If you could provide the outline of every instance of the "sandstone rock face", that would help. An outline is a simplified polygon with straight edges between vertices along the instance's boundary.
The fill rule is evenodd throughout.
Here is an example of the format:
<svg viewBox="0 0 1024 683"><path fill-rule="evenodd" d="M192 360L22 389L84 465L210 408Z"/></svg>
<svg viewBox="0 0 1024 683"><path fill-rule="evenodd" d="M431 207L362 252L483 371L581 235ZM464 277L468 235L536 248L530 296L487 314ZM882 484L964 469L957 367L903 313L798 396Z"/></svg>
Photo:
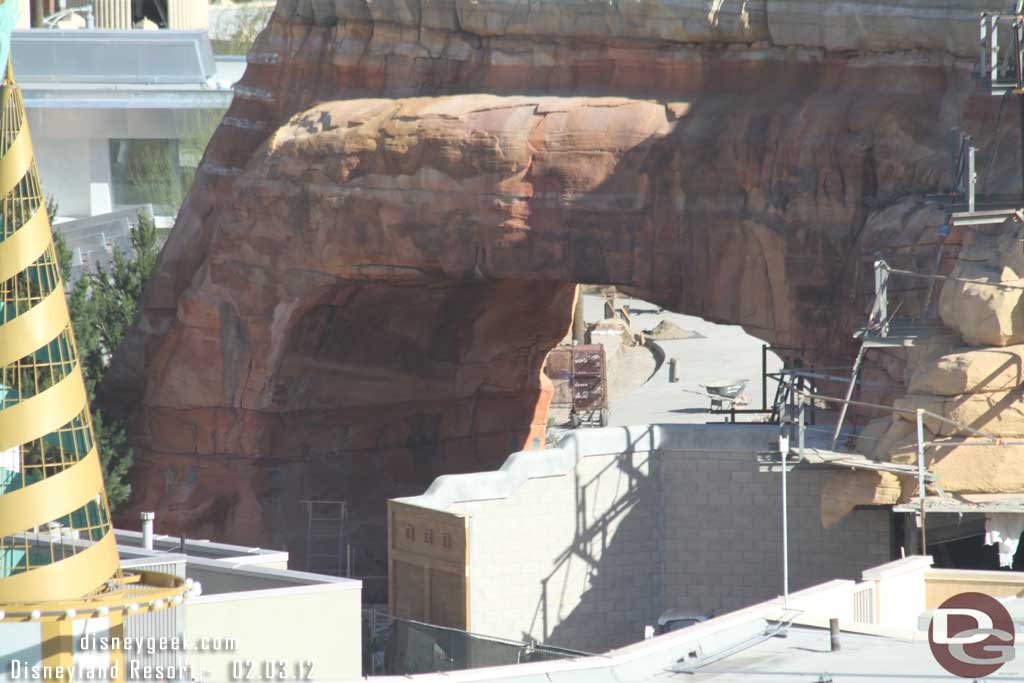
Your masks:
<svg viewBox="0 0 1024 683"><path fill-rule="evenodd" d="M950 275L958 279L945 281L940 298L940 314L944 323L959 332L968 344L976 346L1006 346L1024 341L1024 307L1021 303L1024 290L1024 236L1021 232L1021 220L1011 219L1006 224L982 230L973 230L965 241L959 262Z"/></svg>
<svg viewBox="0 0 1024 683"><path fill-rule="evenodd" d="M871 433L861 435L861 441L864 445L864 453L877 460L888 460L890 455L899 445L916 438L916 423L890 418L879 418L879 422L883 421L888 422L888 426L878 438Z"/></svg>
<svg viewBox="0 0 1024 683"><path fill-rule="evenodd" d="M817 0L767 0L765 12L769 31L776 45L817 45L831 51L943 50L953 54L974 56L978 42L978 15L989 6L984 2L943 2L939 0L877 0L870 2L843 3L821 2Z"/></svg>
<svg viewBox="0 0 1024 683"><path fill-rule="evenodd" d="M953 396L970 393L1007 391L1024 384L1024 344L1003 347L971 349L965 348L943 355L918 366L909 380L909 391L914 394L931 394L939 396Z"/></svg>
<svg viewBox="0 0 1024 683"><path fill-rule="evenodd" d="M973 90L969 59L975 54L976 3L850 2L820 10L795 0L683 0L630 3L431 0L386 2L283 0L254 46L233 104L213 138L144 298L141 320L119 352L105 396L133 415L137 494L133 509L156 509L163 529L290 548L302 567L305 527L300 498L349 501L358 574L378 573L384 556L384 498L416 492L439 474L496 467L511 450L542 443L549 392L540 372L544 356L566 333L576 283L614 284L673 310L745 326L765 339L823 349L820 358L848 359L851 330L864 319L872 253L881 248L909 266L933 260L933 231L943 214L923 198L949 184L948 128L956 123L994 120L999 102ZM894 357L880 372L896 377L903 361ZM976 139L986 150L993 142L977 130ZM1007 137L1017 122L1010 108Z"/></svg>
<svg viewBox="0 0 1024 683"><path fill-rule="evenodd" d="M1015 389L1010 391L989 392L946 397L912 394L896 400L894 408L911 411L920 408L970 428L1001 436L1024 436L1024 392ZM941 436L951 436L966 431L956 425L925 416L925 425L934 434ZM899 419L916 423L915 415L904 412L898 414Z"/></svg>
<svg viewBox="0 0 1024 683"><path fill-rule="evenodd" d="M897 476L887 472L862 471L844 472L837 476L833 476L823 487L821 497L821 523L824 528L829 528L841 520L858 505L889 505L899 502L902 491L901 484Z"/></svg>
<svg viewBox="0 0 1024 683"><path fill-rule="evenodd" d="M869 421L859 432L856 444L856 450L861 453L866 454L872 454L878 446L879 442L893 425L893 419L889 416L875 418Z"/></svg>
<svg viewBox="0 0 1024 683"><path fill-rule="evenodd" d="M985 443L973 438L965 438L948 446L930 447L926 452L925 463L927 468L938 476L940 485L949 493L1018 493L1024 491L1024 447L1017 445L997 445ZM917 449L916 440L906 440L892 452L892 461L903 464L917 465ZM903 499L916 494L916 482L905 478Z"/></svg>
<svg viewBox="0 0 1024 683"><path fill-rule="evenodd" d="M339 21L368 21L397 28L389 37L399 35L405 27L425 32L414 39L435 57L445 55L444 34L460 30L468 43L475 38L518 37L529 40L616 39L670 42L684 44L765 44L843 52L880 52L934 50L972 59L977 53L979 13L985 11L1004 12L1007 7L985 0L858 0L842 3L823 3L818 0L659 0L604 2L597 0L564 0L523 4L502 0L433 0L429 2L344 0L335 3L318 0L286 0L278 3L277 14L293 22L327 26Z"/></svg>
<svg viewBox="0 0 1024 683"><path fill-rule="evenodd" d="M917 410L923 410L925 465L938 477L941 488L948 494L1018 493L1024 491L1024 447L1015 442L1024 436L1024 381L1021 376L1024 354L1024 309L1021 305L1024 267L1024 217L1017 216L1000 225L969 229L957 260L942 288L939 309L943 323L957 331L970 346L945 352L938 346L918 355L908 382L909 392L894 401L894 421L879 437L884 421L874 421L862 432L859 449L876 459L911 465L918 463L919 446L916 432ZM831 521L857 504L891 496L891 489L885 482L837 474L831 489L843 505L822 500L822 515ZM903 478L901 499L918 495L917 485L909 478Z"/></svg>

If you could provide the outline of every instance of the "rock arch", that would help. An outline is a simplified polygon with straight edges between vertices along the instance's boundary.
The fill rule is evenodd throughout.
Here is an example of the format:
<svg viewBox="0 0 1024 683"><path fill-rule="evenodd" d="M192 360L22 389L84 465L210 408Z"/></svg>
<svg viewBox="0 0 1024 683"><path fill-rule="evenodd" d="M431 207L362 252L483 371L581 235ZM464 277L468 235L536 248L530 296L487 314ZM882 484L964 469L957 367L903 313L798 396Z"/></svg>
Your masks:
<svg viewBox="0 0 1024 683"><path fill-rule="evenodd" d="M569 326L573 289L578 282L616 284L667 308L744 326L762 338L846 352L867 300L863 256L883 247L905 259L932 258L918 249L942 214L923 199L948 183L948 128L956 122L994 119L998 104L983 94L970 96L976 8L953 9L935 32L934 14L913 9L883 12L888 31L864 33L845 11L871 18L883 3L848 3L830 19L815 15L819 3L725 2L711 22L703 2L675 0L611 18L607 4L567 7L552 1L523 16L508 11L516 3L324 3L284 0L252 50L234 102L207 150L196 181L145 296L141 321L119 353L104 396L132 414L137 455L135 508L157 508L163 527L254 543L301 544L289 501L303 494L352 500L368 562L383 556L383 498L418 491L437 474L494 466L542 433L547 397L539 375L542 358ZM917 53L900 50L894 37L919 42Z"/></svg>

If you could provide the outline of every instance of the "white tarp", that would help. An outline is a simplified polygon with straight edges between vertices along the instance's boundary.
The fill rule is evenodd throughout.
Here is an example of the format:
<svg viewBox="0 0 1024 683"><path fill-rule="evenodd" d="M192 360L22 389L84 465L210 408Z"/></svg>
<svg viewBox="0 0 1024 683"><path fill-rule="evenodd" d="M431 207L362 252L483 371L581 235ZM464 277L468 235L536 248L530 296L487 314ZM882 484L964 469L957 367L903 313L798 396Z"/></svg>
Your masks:
<svg viewBox="0 0 1024 683"><path fill-rule="evenodd" d="M986 515L985 532L985 545L998 545L999 561L1001 567L1011 567L1019 544L1021 535L1024 531L1024 514L1014 513L993 513Z"/></svg>

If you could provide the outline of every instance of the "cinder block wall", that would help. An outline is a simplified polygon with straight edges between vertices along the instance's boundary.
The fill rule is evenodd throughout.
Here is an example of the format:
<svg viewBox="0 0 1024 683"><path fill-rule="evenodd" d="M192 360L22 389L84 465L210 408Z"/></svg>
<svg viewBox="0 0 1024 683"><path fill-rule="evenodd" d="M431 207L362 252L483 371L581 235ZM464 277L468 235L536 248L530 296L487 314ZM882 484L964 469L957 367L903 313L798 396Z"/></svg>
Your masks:
<svg viewBox="0 0 1024 683"><path fill-rule="evenodd" d="M753 453L733 453L662 450L658 453L664 516L662 542L663 557L662 604L667 608L678 608L698 613L724 613L781 595L783 582L782 557L781 474L759 473ZM820 492L832 472L828 469L803 466L794 468L787 477L790 589L794 591L836 578L859 580L862 570L890 561L890 512L886 509L856 510L831 529L823 529L820 522Z"/></svg>
<svg viewBox="0 0 1024 683"><path fill-rule="evenodd" d="M475 632L518 640L532 639L554 645L595 652L642 639L644 625L657 608L658 547L656 497L650 475L648 452L585 457L569 475L528 479L510 498L453 504L449 511L470 515L470 629Z"/></svg>
<svg viewBox="0 0 1024 683"><path fill-rule="evenodd" d="M660 426L643 428L586 430L571 435L558 450L514 454L500 471L441 478L423 495L403 502L469 515L469 591L470 631L518 640L531 638L552 645L597 653L642 639L644 624L653 624L666 609L723 613L777 596L782 592L780 474L759 473L754 454L777 441L777 427ZM835 578L858 579L862 570L890 561L890 511L857 510L828 531L820 526L819 495L832 470L802 465L789 474L790 587L793 591Z"/></svg>

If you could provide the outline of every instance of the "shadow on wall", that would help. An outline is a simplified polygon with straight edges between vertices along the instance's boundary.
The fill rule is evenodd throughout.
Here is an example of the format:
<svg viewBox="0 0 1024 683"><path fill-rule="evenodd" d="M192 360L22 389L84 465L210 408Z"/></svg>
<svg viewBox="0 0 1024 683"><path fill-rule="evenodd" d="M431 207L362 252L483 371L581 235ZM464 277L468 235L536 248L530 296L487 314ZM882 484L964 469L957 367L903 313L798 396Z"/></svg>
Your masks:
<svg viewBox="0 0 1024 683"><path fill-rule="evenodd" d="M503 468L505 475L522 476L528 466L534 473L509 493L452 506L471 518L471 587L472 631L591 652L601 652L642 639L644 628L670 608L697 615L730 611L778 596L782 591L780 474L759 473L754 453L763 438L778 435L775 427L662 426L591 430L574 444L543 453L527 453L511 468ZM858 509L833 528L823 529L819 511L821 490L832 473L827 467L797 466L789 479L790 586L793 591L835 578L858 579L862 570L891 560L890 510ZM573 468L560 475L551 473L554 462L577 449L581 453Z"/></svg>
<svg viewBox="0 0 1024 683"><path fill-rule="evenodd" d="M550 645L598 652L639 640L643 635L643 626L656 618L659 572L657 515L658 495L650 453L634 451L638 442L650 440L650 427L641 439L633 439L628 450L616 456L595 472L582 472L579 466L573 472L575 500L575 530L572 544L556 557L554 567L541 582L541 592L533 621L523 638L535 637L539 633L543 642ZM572 580L581 574L584 582L582 595L573 594L580 589Z"/></svg>

